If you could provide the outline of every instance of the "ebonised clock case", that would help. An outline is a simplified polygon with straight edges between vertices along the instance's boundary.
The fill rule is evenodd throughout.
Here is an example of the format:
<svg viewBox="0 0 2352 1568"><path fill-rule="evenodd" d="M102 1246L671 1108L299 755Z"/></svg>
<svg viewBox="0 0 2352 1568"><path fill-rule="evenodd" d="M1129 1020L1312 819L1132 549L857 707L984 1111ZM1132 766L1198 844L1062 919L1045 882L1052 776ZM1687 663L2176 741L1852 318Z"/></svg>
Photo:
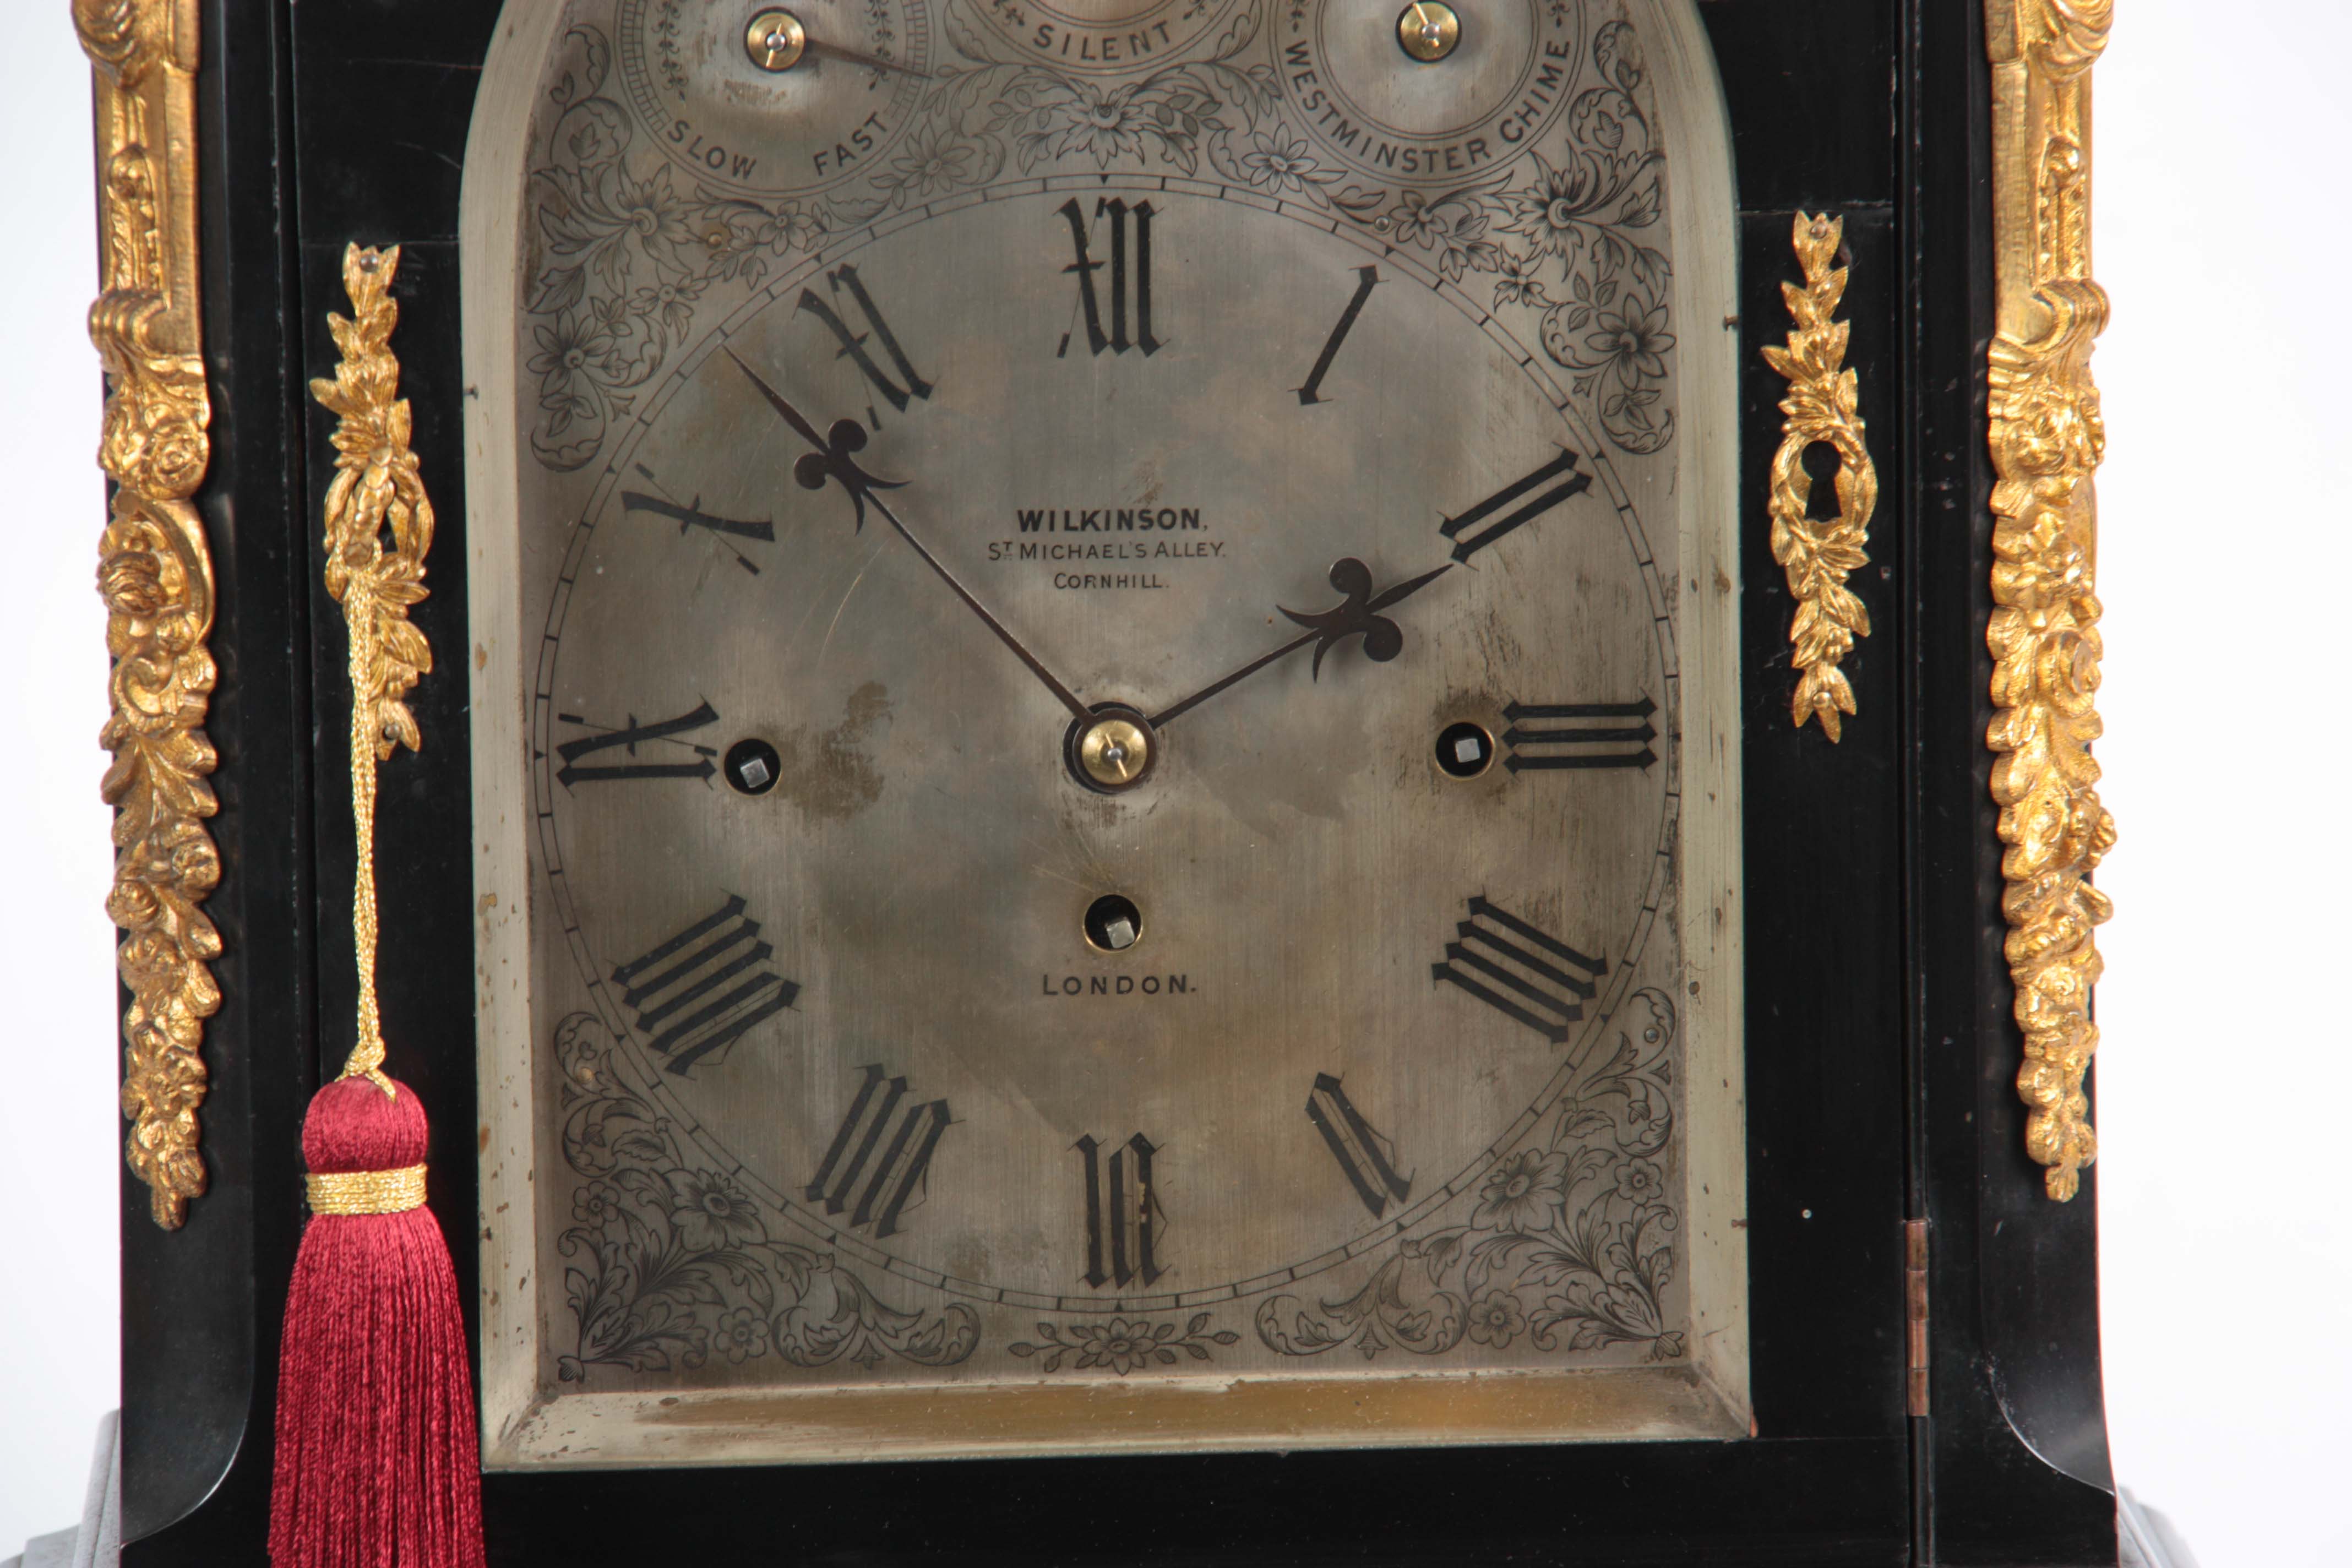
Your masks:
<svg viewBox="0 0 2352 1568"><path fill-rule="evenodd" d="M516 1565L708 1553L819 1564L1405 1563L2085 1564L2115 1561L2114 1506L2098 1391L2094 1196L2053 1206L2023 1152L1986 749L1990 471L1985 450L1984 345L1992 332L1989 72L1975 0L1702 0L1735 131L1741 278L1741 490L1750 1279L1757 1436L1722 1443L1432 1449L486 1477L491 1561ZM331 422L303 393L334 361L325 328L347 242L402 244L400 354L426 483L444 520L420 623L444 662L415 695L428 747L388 779L383 971L398 1069L434 1114L433 1199L471 1300L475 1234L472 882L463 653L467 622L457 226L460 163L497 7L470 0L368 0L335 6L228 0L205 6L199 109L205 305L215 448L202 509L220 574L216 704L224 1006L207 1034L209 1192L176 1233L147 1222L145 1189L124 1176L124 1542L133 1565L254 1560L266 1529L278 1325L301 1218L297 1141L303 1105L347 1047L350 868L340 616L320 588L316 526ZM1786 721L1788 595L1766 545L1764 471L1784 386L1755 351L1781 338L1790 221L1798 209L1843 214L1853 271L1846 308L1885 491L1863 594L1877 631L1847 662L1863 713L1834 749ZM1929 1221L1932 1415L1905 1415L1904 1220Z"/></svg>

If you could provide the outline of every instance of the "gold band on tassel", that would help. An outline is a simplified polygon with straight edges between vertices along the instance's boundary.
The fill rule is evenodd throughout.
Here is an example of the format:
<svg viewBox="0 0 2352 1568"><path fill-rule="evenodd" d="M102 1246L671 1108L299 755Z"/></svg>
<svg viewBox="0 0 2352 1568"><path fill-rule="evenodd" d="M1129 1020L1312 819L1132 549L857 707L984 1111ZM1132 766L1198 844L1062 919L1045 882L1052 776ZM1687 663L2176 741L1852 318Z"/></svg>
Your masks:
<svg viewBox="0 0 2352 1568"><path fill-rule="evenodd" d="M313 1215L361 1215L403 1213L425 1205L426 1194L426 1165L421 1164L394 1170L318 1173L305 1177L309 1204Z"/></svg>

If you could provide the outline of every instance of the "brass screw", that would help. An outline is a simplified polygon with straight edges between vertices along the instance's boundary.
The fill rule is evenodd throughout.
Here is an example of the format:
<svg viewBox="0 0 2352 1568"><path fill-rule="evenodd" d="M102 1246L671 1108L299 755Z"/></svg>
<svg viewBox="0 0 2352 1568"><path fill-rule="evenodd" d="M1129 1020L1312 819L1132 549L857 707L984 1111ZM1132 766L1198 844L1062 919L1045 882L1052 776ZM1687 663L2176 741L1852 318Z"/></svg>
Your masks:
<svg viewBox="0 0 2352 1568"><path fill-rule="evenodd" d="M792 13L778 7L759 11L748 24L745 36L746 50L752 63L765 72L787 71L801 60L806 49L806 33L802 22Z"/></svg>
<svg viewBox="0 0 2352 1568"><path fill-rule="evenodd" d="M1107 787L1117 788L1136 781L1149 765L1151 743L1144 729L1125 719L1112 718L1097 721L1086 731L1079 743L1079 763L1091 779Z"/></svg>
<svg viewBox="0 0 2352 1568"><path fill-rule="evenodd" d="M1447 58L1460 43L1461 21L1454 8L1437 0L1419 0L1401 13L1397 24L1397 35L1401 47L1409 57L1422 63L1433 63Z"/></svg>

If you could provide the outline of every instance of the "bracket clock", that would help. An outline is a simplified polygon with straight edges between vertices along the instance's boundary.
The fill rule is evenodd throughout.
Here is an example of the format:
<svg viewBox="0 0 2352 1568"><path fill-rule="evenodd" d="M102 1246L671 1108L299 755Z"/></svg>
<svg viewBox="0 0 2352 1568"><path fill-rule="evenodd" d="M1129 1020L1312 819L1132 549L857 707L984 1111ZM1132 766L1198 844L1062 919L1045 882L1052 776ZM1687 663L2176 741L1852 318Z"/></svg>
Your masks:
<svg viewBox="0 0 2352 1568"><path fill-rule="evenodd" d="M2088 1092L2099 857L2091 345L2105 307L2088 268L2089 88L2106 0L73 0L99 93L112 693L126 1073L123 1531L128 1563L252 1561L268 1533L278 1333L304 1219L301 1107L375 1021L434 1127L425 1200L456 1256L490 1563L1200 1563L2091 1564L2116 1560L2097 1361ZM380 767L342 739L354 699L378 702ZM363 657L351 518L373 561Z"/></svg>

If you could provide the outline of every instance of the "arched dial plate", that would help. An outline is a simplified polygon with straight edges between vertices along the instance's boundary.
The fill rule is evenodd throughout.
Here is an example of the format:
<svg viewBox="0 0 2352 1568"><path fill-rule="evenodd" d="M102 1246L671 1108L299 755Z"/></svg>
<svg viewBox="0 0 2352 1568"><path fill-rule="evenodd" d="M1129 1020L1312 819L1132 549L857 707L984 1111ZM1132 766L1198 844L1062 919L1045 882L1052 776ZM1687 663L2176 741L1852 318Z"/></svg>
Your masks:
<svg viewBox="0 0 2352 1568"><path fill-rule="evenodd" d="M1677 1367L1691 1356L1685 898L1688 530L1664 149L1633 27L1604 4L1472 14L1446 59L1411 59L1388 7L1209 5L1115 17L963 1L804 7L807 37L859 26L910 68L761 73L733 7L583 0L541 77L518 405L520 604L537 641L507 679L525 715L541 1156L542 1376L556 1392L1326 1376L1377 1358L1434 1373ZM696 135L725 151L706 179L690 168Z"/></svg>

